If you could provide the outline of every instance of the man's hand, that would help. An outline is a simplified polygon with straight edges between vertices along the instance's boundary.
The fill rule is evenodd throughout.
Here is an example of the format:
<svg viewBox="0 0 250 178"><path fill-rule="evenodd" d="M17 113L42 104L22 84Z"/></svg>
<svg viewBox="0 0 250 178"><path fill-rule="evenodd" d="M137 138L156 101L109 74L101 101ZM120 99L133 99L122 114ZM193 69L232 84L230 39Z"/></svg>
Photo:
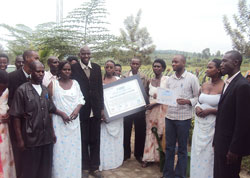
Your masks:
<svg viewBox="0 0 250 178"><path fill-rule="evenodd" d="M101 110L101 121L102 121L106 122L106 118L104 112L104 110Z"/></svg>
<svg viewBox="0 0 250 178"><path fill-rule="evenodd" d="M191 105L191 104L190 100L186 99L179 98L176 100L179 105L184 105L188 104Z"/></svg>
<svg viewBox="0 0 250 178"><path fill-rule="evenodd" d="M226 156L227 160L227 164L232 164L236 163L239 158L239 155L233 153L229 151L228 152Z"/></svg>
<svg viewBox="0 0 250 178"><path fill-rule="evenodd" d="M22 151L26 150L25 149L25 147L23 139L18 139L17 143L17 147Z"/></svg>
<svg viewBox="0 0 250 178"><path fill-rule="evenodd" d="M55 144L57 140L57 138L55 134L53 134L53 143Z"/></svg>

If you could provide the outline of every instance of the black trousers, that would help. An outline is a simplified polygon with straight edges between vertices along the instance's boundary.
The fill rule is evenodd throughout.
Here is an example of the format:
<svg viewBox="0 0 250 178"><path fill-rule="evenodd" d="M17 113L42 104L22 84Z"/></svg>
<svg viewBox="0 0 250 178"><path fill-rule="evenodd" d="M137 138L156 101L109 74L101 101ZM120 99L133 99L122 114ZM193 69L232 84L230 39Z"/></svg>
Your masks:
<svg viewBox="0 0 250 178"><path fill-rule="evenodd" d="M92 117L81 121L81 129L82 149L82 168L83 170L87 170L94 171L99 169L100 161L100 126L101 120L98 118L96 118Z"/></svg>
<svg viewBox="0 0 250 178"><path fill-rule="evenodd" d="M134 122L135 132L135 139L134 156L137 158L141 158L143 157L145 141L146 131L145 112L146 111L143 111L126 117L124 119L124 159L130 158L131 154L131 136L132 126Z"/></svg>
<svg viewBox="0 0 250 178"><path fill-rule="evenodd" d="M242 157L240 157L236 163L228 165L226 162L226 155L222 154L216 153L216 149L215 151L214 158L214 178L240 178L239 173L240 173L241 163Z"/></svg>
<svg viewBox="0 0 250 178"><path fill-rule="evenodd" d="M20 156L21 166L21 174L20 178L51 178L52 172L52 168L53 148L53 144L47 144L49 145L40 146L27 149L23 151L22 152Z"/></svg>

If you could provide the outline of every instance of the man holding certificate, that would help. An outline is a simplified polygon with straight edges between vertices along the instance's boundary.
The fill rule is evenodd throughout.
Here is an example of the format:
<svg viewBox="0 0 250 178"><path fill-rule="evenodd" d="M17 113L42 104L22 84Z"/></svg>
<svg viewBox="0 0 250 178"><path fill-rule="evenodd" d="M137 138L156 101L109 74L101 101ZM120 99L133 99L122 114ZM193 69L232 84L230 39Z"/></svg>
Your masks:
<svg viewBox="0 0 250 178"><path fill-rule="evenodd" d="M177 104L176 106L171 106L169 105L166 117L165 127L166 135L166 152L165 163L163 173L163 178L182 177L186 177L187 157L187 142L189 134L189 130L192 116L193 116L193 108L196 104L198 99L199 87L199 82L196 76L185 70L186 58L182 55L175 55L172 61L172 66L175 73L169 77L166 88L173 92L177 98L176 100ZM174 163L176 142L178 142L178 162L174 171Z"/></svg>

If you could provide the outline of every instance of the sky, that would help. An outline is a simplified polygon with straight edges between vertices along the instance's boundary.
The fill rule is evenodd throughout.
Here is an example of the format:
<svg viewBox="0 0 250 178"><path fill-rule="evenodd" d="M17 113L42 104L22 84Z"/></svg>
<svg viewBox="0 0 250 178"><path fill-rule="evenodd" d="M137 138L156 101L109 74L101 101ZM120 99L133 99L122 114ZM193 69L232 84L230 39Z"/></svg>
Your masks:
<svg viewBox="0 0 250 178"><path fill-rule="evenodd" d="M109 13L108 20L110 23L109 30L115 35L120 35L120 28L124 28L124 20L131 15L136 15L139 9L142 9L141 22L141 27L146 27L152 38L157 50L166 50L168 49L192 52L199 52L208 47L212 53L214 53L219 50L223 53L232 49L232 43L230 37L225 32L222 19L223 15L227 15L232 23L233 23L232 15L238 13L237 4L238 6L238 0L106 0L106 8ZM1 0L0 23L5 23L9 25L24 24L30 27L34 28L36 25L47 22L56 21L56 0ZM71 11L87 0L63 0L63 12L64 17ZM0 36L5 34L1 29Z"/></svg>

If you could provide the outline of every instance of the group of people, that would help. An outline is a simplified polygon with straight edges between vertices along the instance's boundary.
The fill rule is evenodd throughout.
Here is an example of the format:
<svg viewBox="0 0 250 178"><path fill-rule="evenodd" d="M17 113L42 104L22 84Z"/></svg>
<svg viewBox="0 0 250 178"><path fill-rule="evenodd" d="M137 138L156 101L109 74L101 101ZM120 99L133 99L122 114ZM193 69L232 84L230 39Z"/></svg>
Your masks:
<svg viewBox="0 0 250 178"><path fill-rule="evenodd" d="M250 84L240 73L242 57L238 51L229 51L224 55L222 60L216 59L209 62L207 66L206 74L210 79L200 86L197 76L185 70L186 58L182 55L175 55L172 60L173 75L169 76L162 75L166 68L166 63L161 59L154 60L152 67L155 76L149 80L143 73L139 72L141 61L137 58L131 59L130 64L131 70L122 75L122 66L111 60L105 62L103 76L99 65L90 61L91 51L87 45L80 49L79 58L70 55L66 61L61 61L55 56L48 57L47 64L50 69L46 72L44 66L39 60L39 56L36 51L28 50L24 52L22 56L18 56L15 63L17 70L8 74L4 71L7 67L9 60L7 55L0 54L0 178L66 178L70 177L79 178L86 178L90 175L99 178L103 177L102 171L117 168L122 165L124 161L131 158L131 133L134 124L135 137L134 142L134 156L143 168L160 161L159 146L165 147L165 162L163 170L163 178L186 177L188 157L187 150L189 132L194 112L195 122L192 139L191 151L190 178L210 178L239 177L242 157L250 154L250 123L249 116ZM116 81L137 74L141 80L150 102L143 111L109 122L105 118L104 109L103 85L109 84ZM174 92L177 97L176 106L168 106L157 103L157 87L168 89ZM228 79L224 82L221 77L228 74ZM158 137L151 131L155 127ZM176 166L174 165L176 153L178 158Z"/></svg>

